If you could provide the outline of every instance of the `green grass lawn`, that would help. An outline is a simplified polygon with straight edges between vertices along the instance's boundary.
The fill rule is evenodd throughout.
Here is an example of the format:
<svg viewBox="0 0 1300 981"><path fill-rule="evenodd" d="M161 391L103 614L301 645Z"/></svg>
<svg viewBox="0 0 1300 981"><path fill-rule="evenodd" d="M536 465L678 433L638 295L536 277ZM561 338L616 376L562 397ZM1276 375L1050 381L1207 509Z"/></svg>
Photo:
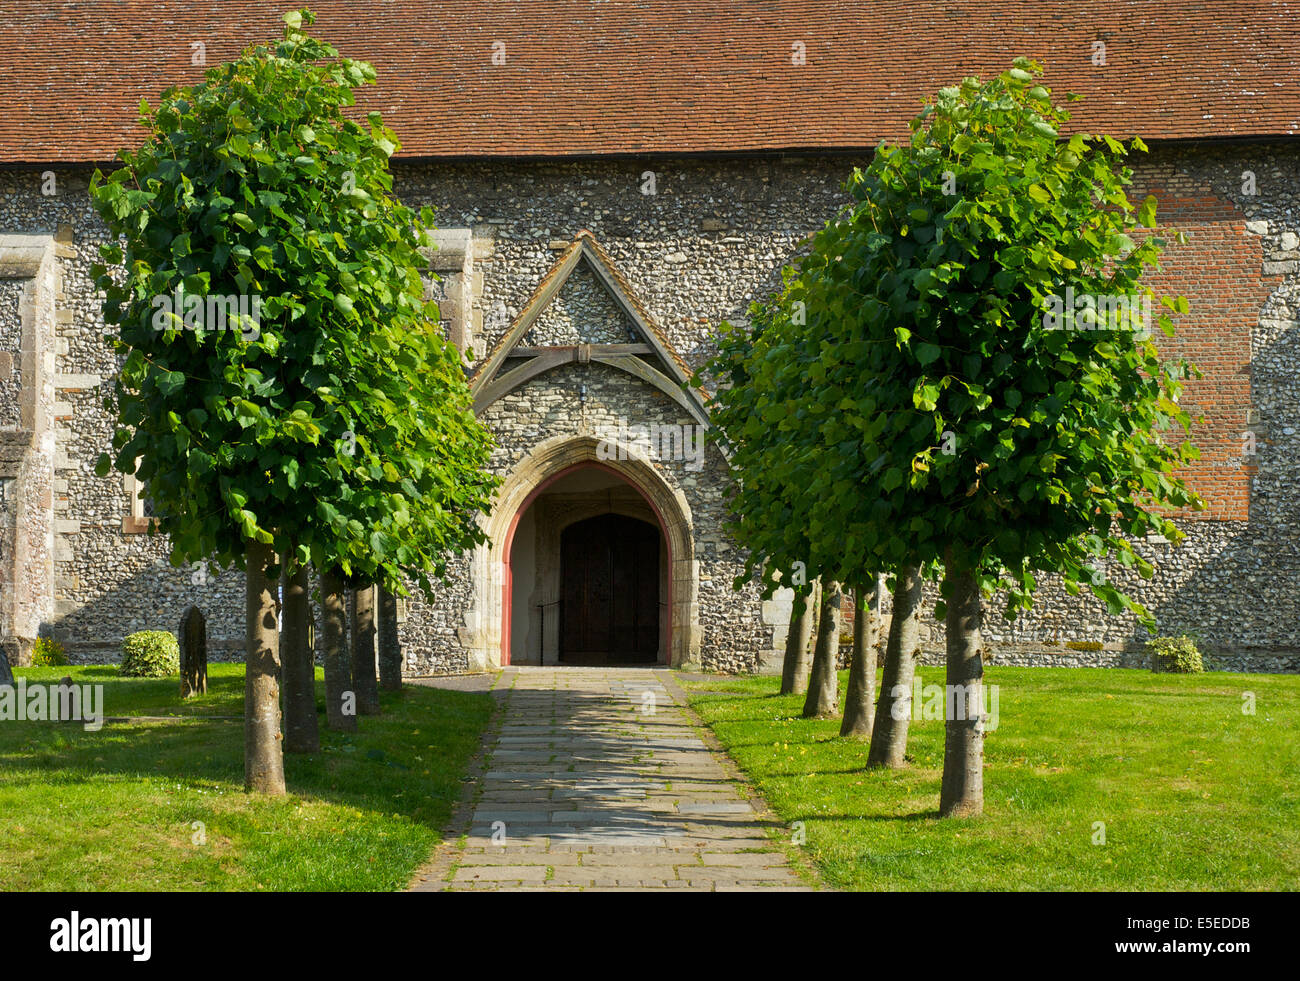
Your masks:
<svg viewBox="0 0 1300 981"><path fill-rule="evenodd" d="M1300 888L1300 676L1217 673L1175 676L1138 670L991 667L985 681L999 686L999 727L986 738L985 814L982 818L940 820L937 814L943 750L943 720L911 722L908 768L902 771L867 771L867 743L838 738L839 721L801 720L803 696L779 696L778 678L725 679L685 684L693 704L784 822L805 822L806 850L831 886L861 890L1291 890ZM921 668L924 683L943 684L942 667ZM1243 691L1255 693L1256 715L1242 714ZM1105 844L1094 844L1095 821L1105 824Z"/></svg>
<svg viewBox="0 0 1300 981"><path fill-rule="evenodd" d="M243 665L211 664L208 693L182 704L176 680L120 679L114 666L16 670L31 682L53 682L70 673L76 682L104 684L105 715L185 716L174 721L107 725L94 733L77 724L0 721L0 890L388 890L405 888L414 870L427 860L463 788L462 778L491 712L491 696L414 686L381 695L383 716L361 718L359 734L345 735L323 730L320 754L286 757L287 797L263 799L243 792L243 722L195 717L243 714ZM323 714L323 683L318 669L318 704ZM201 821L206 842L195 843Z"/></svg>

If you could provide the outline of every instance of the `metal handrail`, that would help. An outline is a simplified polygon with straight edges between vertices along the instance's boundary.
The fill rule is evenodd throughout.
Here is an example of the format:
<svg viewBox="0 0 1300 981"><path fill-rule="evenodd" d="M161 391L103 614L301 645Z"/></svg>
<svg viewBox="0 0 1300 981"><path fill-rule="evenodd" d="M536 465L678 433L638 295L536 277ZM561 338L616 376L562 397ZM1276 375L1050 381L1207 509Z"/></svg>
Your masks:
<svg viewBox="0 0 1300 981"><path fill-rule="evenodd" d="M539 666L544 666L545 630L545 607L554 605L562 607L563 599L561 599L547 603L540 603L536 605L539 612Z"/></svg>

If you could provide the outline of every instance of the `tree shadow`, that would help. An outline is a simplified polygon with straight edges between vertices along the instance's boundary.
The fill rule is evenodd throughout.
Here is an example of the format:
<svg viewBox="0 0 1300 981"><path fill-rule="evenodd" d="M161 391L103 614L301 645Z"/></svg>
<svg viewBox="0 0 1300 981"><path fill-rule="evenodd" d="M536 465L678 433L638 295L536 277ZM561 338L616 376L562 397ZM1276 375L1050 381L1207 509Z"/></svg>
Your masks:
<svg viewBox="0 0 1300 981"><path fill-rule="evenodd" d="M464 774L491 714L491 695L413 686L380 696L385 715L361 718L358 733L334 733L325 726L323 685L317 686L322 751L309 755L285 754L286 786L290 796L347 806L365 812L396 815L441 831L462 791ZM232 783L243 788L244 733L237 721L204 718L202 713L187 712L169 720L106 725L98 731L85 730L80 723L44 722L11 723L0 729L0 759L6 772L5 783L33 794L48 793L52 780L62 785L88 784L149 776L200 788ZM211 679L208 697L228 698L236 684L242 696L243 675ZM96 681L112 668L77 668L76 679ZM174 708L185 709L178 696Z"/></svg>

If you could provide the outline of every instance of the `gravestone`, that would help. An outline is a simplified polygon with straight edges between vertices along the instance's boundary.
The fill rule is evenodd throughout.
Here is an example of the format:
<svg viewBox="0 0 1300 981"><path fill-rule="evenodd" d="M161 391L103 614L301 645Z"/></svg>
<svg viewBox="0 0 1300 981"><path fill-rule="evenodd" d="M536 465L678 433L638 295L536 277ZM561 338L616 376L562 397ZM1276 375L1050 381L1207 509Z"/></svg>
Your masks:
<svg viewBox="0 0 1300 981"><path fill-rule="evenodd" d="M178 634L180 653L181 698L187 698L193 695L206 693L207 683L206 619L196 605L191 605L186 609L181 618Z"/></svg>
<svg viewBox="0 0 1300 981"><path fill-rule="evenodd" d="M60 679L57 689L58 711L54 716L54 720L66 723L80 721L80 712L73 712L74 698L74 683L71 676L67 675Z"/></svg>

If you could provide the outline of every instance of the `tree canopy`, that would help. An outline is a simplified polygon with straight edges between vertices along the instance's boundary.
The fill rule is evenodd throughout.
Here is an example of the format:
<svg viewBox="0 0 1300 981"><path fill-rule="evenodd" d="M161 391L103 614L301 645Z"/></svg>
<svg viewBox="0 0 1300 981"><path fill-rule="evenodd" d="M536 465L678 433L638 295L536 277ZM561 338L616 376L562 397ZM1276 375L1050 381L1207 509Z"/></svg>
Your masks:
<svg viewBox="0 0 1300 981"><path fill-rule="evenodd" d="M425 300L421 247L433 217L427 209L418 217L394 196L387 161L400 144L376 112L363 125L345 114L356 87L375 81L373 68L302 32L313 16L306 10L286 15L283 41L251 48L235 61L210 69L201 84L164 91L156 111L142 100L139 117L149 136L138 150L120 153L121 168L92 180L91 198L113 235L96 270L111 342L124 358L109 407L119 412L113 457L101 456L99 471L136 472L146 484L159 530L170 536L173 562L208 560L239 565L249 541L400 589L404 572L428 589L445 568L446 555L483 541L475 515L489 504L497 479L487 471L490 435L474 416L459 353L439 332L436 305Z"/></svg>
<svg viewBox="0 0 1300 981"><path fill-rule="evenodd" d="M1116 314L1149 309L1154 293L1140 278L1157 263L1165 242L1155 235L1155 199L1134 206L1124 189L1133 179L1124 157L1146 149L1136 137L1127 146L1108 136L1060 135L1069 113L1054 105L1035 62L1019 58L1012 69L985 83L972 77L939 92L912 123L909 143L879 147L868 167L855 170L846 186L852 204L813 236L776 296L751 308L752 327L722 325L718 353L703 372L720 384L711 413L718 438L728 443L737 490L731 501L733 528L770 592L799 558L811 574L868 589L875 575L911 561L933 569L946 558L978 571L983 588L1006 587L1008 617L1031 605L1036 572L1059 572L1071 593L1087 587L1117 612L1128 608L1148 623L1151 616L1103 573L1108 556L1148 577L1153 570L1132 543L1150 532L1181 539L1171 509L1203 506L1174 472L1197 452L1188 440L1168 440L1167 430L1190 431L1191 417L1177 404L1185 378L1196 370L1181 359L1163 361L1147 327ZM1159 298L1158 327L1172 336L1171 312L1187 312L1184 298ZM1091 297L1067 318L1064 303Z"/></svg>

